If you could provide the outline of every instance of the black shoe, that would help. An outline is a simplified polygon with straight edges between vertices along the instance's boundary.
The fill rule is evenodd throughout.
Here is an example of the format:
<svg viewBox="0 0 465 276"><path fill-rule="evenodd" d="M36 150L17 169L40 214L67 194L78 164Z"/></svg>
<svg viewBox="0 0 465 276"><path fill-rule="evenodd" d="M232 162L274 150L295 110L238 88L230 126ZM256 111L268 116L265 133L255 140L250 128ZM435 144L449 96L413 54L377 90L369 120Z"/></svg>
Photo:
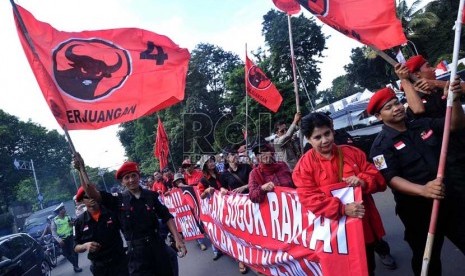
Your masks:
<svg viewBox="0 0 465 276"><path fill-rule="evenodd" d="M222 252L218 251L219 252L215 253L214 254L213 260L215 261L219 259L223 254Z"/></svg>
<svg viewBox="0 0 465 276"><path fill-rule="evenodd" d="M82 272L82 268L78 267L74 267L74 272L75 272L77 273Z"/></svg>
<svg viewBox="0 0 465 276"><path fill-rule="evenodd" d="M381 262L384 266L386 268L392 270L396 269L397 267L396 263L393 257L389 254L385 255L379 255Z"/></svg>

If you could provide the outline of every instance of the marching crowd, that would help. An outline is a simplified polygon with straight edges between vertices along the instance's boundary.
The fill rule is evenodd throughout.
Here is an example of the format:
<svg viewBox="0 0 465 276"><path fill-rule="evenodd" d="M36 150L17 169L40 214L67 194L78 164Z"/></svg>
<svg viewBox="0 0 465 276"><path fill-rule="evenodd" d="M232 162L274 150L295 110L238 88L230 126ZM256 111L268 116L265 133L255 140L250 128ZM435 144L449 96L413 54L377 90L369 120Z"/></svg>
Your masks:
<svg viewBox="0 0 465 276"><path fill-rule="evenodd" d="M73 223L59 207L52 224L52 233L63 247L64 254L77 272L82 271L77 264L76 253L88 252L92 274L97 275L178 275L178 259L187 253L184 242L168 210L158 199L159 194L168 195L173 187L197 186L203 199L216 192L247 194L252 202L261 203L276 186L295 188L303 207L318 215L337 220L344 216L362 219L369 275L375 275L375 251L388 269L396 269L395 259L390 255L389 244L383 240L384 228L372 194L385 191L388 185L393 192L396 205L395 210L405 228L404 237L412 252L411 268L414 275L420 275L423 254L434 200L441 200L428 275L441 275L440 255L444 237L448 237L465 255L465 171L462 166L465 162L465 115L459 98L465 93L465 85L457 78L450 86L454 98L450 113L450 139L444 176L437 177L445 120L448 83L436 80L434 70L422 56L414 56L404 64L399 64L394 68L405 94L406 103L401 102L391 88L379 89L370 100L366 111L383 123L382 129L374 141L368 156L354 145L349 134L334 130L332 119L324 113L316 112L303 116L297 112L292 122L278 121L274 128L275 139L271 143L261 139L248 148L244 145L226 147L221 154L204 156L196 163L187 157L175 173L168 168L156 172L142 185L138 163L126 162L117 170L116 177L126 189L121 192L110 193L98 190L89 180L84 168L84 162L77 152L74 157L74 166L79 172L81 184L74 201L87 207ZM338 198L327 195L321 191L321 187L341 182L362 189L362 201L343 204ZM302 150L294 136L298 129L308 142ZM206 237L197 240L200 250L206 250L208 242ZM224 254L212 245L213 261L218 259ZM247 273L247 265L238 260L239 273ZM169 247L165 241L167 234L174 243ZM247 150L252 151L256 159L251 162ZM412 76L419 80L412 83ZM128 248L123 247L123 238Z"/></svg>

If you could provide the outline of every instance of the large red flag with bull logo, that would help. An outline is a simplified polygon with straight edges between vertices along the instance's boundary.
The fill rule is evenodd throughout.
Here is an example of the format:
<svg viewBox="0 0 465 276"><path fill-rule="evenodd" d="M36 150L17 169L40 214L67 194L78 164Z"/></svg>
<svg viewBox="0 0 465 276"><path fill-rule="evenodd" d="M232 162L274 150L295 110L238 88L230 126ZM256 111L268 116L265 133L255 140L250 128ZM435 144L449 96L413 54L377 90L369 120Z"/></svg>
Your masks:
<svg viewBox="0 0 465 276"><path fill-rule="evenodd" d="M160 171L166 167L168 166L169 143L168 137L165 131L164 126L160 118L158 118L158 124L156 137L154 155L159 161L160 167Z"/></svg>
<svg viewBox="0 0 465 276"><path fill-rule="evenodd" d="M362 43L369 46L374 46L381 50L389 49L407 42L401 23L396 16L395 0L353 0L349 1L345 0L293 0L299 3L306 9L316 16L324 23L330 26L345 35L357 40Z"/></svg>
<svg viewBox="0 0 465 276"><path fill-rule="evenodd" d="M181 48L167 37L142 29L128 28L75 32L58 31L49 24L36 20L32 14L20 6L16 5L15 19L20 40L28 60L46 101L59 124L69 130L82 129L97 129L114 124L130 121L168 107L184 99L185 82L190 55L187 49Z"/></svg>
<svg viewBox="0 0 465 276"><path fill-rule="evenodd" d="M281 95L269 78L264 74L262 70L258 67L250 60L246 53L246 62L245 75L246 89L248 94L259 103L271 110L276 113L279 108L283 99Z"/></svg>

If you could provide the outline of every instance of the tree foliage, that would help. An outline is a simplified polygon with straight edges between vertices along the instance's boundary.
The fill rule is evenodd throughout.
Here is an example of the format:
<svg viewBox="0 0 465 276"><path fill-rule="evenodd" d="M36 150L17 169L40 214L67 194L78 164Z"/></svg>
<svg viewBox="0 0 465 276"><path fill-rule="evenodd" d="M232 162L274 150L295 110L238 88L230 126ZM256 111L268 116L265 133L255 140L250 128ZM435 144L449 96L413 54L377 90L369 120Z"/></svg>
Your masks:
<svg viewBox="0 0 465 276"><path fill-rule="evenodd" d="M14 160L20 160L28 163L33 162L37 180L40 191L44 196L46 200L58 200L61 195L66 195L71 198L76 189L70 174L71 154L69 147L63 135L60 135L56 130L48 131L43 127L31 122L20 122L17 117L10 115L0 110L0 185L2 188L0 192L0 211L4 211L12 203L19 200L23 200L28 201L32 204L37 204L37 192L32 170L17 170L14 165ZM48 190L50 193L45 194ZM60 193L56 193L57 189Z"/></svg>

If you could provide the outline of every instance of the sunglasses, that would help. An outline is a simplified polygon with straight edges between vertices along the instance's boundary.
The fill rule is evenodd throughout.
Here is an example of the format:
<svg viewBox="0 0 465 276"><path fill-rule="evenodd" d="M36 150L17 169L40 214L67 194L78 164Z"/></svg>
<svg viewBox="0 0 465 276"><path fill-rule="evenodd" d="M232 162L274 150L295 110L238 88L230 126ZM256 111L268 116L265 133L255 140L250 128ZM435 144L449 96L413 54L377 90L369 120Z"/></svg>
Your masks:
<svg viewBox="0 0 465 276"><path fill-rule="evenodd" d="M280 133L284 133L287 132L288 128L284 128L277 131Z"/></svg>

